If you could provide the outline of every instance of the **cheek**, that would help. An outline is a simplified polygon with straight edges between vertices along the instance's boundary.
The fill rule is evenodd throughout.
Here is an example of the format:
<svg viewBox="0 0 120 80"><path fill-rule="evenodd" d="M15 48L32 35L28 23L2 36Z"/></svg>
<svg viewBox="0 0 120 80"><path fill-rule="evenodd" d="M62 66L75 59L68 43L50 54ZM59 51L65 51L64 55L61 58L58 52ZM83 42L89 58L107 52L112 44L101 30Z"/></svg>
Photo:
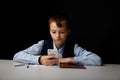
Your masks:
<svg viewBox="0 0 120 80"><path fill-rule="evenodd" d="M68 35L68 33L62 35L65 37L69 36Z"/></svg>
<svg viewBox="0 0 120 80"><path fill-rule="evenodd" d="M54 40L56 38L54 34L51 34L52 39Z"/></svg>
<svg viewBox="0 0 120 80"><path fill-rule="evenodd" d="M54 38L54 36L55 35L51 34L51 37Z"/></svg>
<svg viewBox="0 0 120 80"><path fill-rule="evenodd" d="M68 35L66 34L60 36L64 39L66 39Z"/></svg>

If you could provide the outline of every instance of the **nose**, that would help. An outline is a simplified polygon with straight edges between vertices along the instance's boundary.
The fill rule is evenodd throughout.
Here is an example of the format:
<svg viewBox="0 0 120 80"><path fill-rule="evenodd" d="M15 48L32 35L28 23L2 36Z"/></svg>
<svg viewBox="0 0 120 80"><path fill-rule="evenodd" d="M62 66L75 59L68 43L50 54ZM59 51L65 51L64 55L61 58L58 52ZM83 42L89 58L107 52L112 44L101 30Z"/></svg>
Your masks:
<svg viewBox="0 0 120 80"><path fill-rule="evenodd" d="M56 37L59 38L60 37L60 33L56 33Z"/></svg>

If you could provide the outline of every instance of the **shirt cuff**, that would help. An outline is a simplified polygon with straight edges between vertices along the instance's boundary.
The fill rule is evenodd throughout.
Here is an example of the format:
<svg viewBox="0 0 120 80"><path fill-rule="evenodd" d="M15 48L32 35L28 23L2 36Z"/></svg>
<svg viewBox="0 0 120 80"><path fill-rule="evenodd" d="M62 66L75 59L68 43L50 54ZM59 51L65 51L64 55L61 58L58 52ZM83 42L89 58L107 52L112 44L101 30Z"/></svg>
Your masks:
<svg viewBox="0 0 120 80"><path fill-rule="evenodd" d="M35 64L39 65L39 62L38 61L40 56L32 56L30 60L30 62Z"/></svg>

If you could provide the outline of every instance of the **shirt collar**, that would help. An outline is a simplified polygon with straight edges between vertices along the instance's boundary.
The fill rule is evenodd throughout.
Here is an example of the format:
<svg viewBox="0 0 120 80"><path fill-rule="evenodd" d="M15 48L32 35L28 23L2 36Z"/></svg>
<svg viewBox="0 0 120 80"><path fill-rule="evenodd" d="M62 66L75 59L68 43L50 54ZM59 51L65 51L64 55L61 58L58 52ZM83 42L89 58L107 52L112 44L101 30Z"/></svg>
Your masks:
<svg viewBox="0 0 120 80"><path fill-rule="evenodd" d="M62 46L58 51L58 53L63 53L64 49L65 44L64 46L63 44L63 48ZM57 50L57 48L53 40L53 49Z"/></svg>

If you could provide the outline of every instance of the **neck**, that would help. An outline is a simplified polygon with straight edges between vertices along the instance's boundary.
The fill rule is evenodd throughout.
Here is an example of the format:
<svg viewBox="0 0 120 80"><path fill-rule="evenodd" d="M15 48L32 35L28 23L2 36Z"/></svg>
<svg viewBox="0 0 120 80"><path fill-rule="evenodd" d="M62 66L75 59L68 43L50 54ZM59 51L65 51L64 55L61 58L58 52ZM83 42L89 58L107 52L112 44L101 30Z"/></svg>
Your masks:
<svg viewBox="0 0 120 80"><path fill-rule="evenodd" d="M56 45L56 47L58 50L62 47L64 46L62 45Z"/></svg>

